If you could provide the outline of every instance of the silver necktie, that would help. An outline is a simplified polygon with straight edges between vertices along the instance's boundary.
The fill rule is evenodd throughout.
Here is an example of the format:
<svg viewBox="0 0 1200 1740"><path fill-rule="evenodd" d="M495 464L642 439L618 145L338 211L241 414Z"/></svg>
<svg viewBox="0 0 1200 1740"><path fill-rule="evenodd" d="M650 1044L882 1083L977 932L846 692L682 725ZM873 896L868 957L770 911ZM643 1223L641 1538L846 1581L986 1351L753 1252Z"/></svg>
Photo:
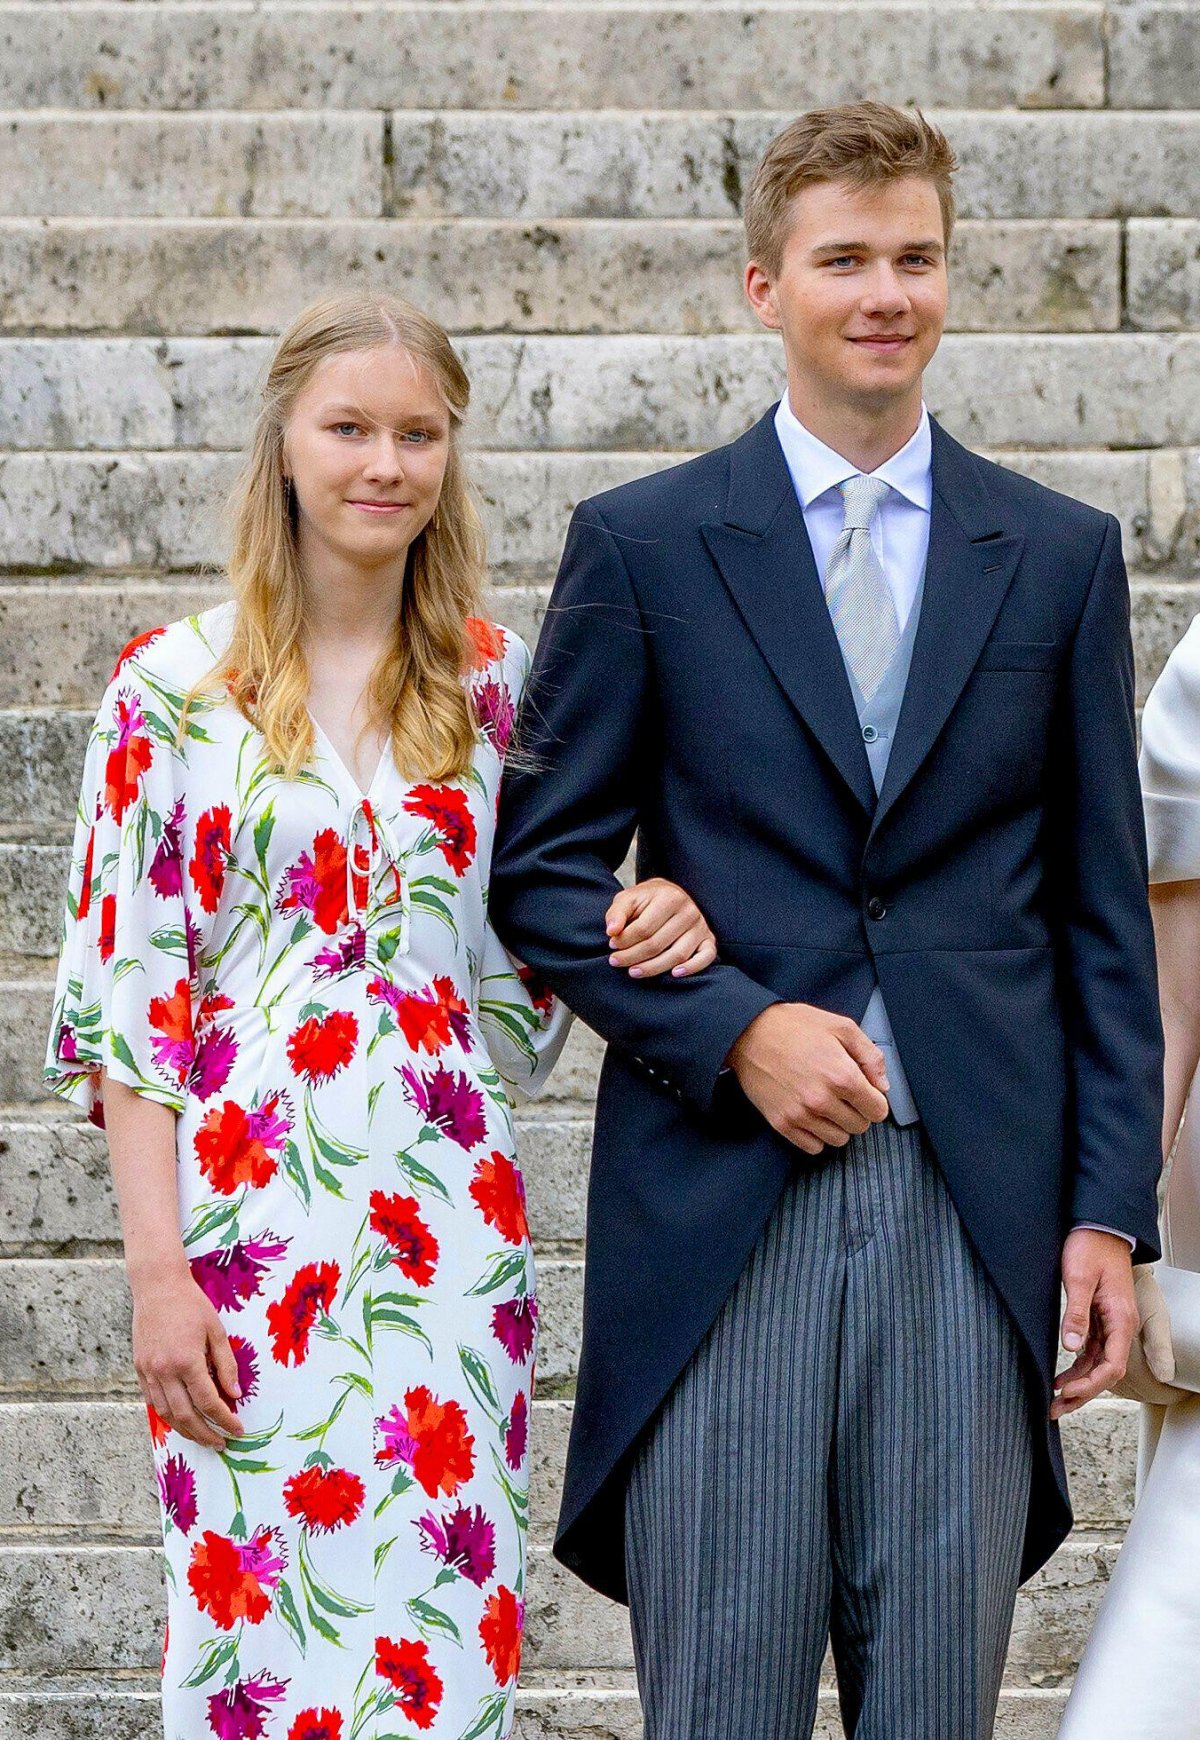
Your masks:
<svg viewBox="0 0 1200 1740"><path fill-rule="evenodd" d="M901 635L892 593L872 543L869 529L890 486L880 478L857 475L838 486L845 505L844 527L831 552L823 584L830 614L843 654L864 697L869 701L876 692L896 650Z"/></svg>

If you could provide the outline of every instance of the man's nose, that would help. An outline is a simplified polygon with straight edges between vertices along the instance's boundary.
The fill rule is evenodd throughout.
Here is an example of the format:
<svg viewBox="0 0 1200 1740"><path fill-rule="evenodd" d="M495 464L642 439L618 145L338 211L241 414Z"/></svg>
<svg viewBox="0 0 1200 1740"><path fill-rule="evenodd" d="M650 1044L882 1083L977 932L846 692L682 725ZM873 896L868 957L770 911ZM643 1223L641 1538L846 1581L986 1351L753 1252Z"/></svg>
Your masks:
<svg viewBox="0 0 1200 1740"><path fill-rule="evenodd" d="M907 287L890 267L882 266L872 274L864 287L863 304L864 311L877 314L898 315L904 313L910 305Z"/></svg>

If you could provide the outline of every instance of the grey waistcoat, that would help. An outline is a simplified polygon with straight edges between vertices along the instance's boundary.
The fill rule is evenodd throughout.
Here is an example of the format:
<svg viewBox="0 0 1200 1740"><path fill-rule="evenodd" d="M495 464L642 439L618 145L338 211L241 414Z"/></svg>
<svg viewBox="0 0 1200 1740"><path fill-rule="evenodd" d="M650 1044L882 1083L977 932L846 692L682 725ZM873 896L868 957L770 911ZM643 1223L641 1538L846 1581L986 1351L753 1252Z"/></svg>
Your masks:
<svg viewBox="0 0 1200 1740"><path fill-rule="evenodd" d="M847 664L846 669L858 715L877 797L882 786L907 685L924 590L923 574L905 628L879 688L869 702L865 700ZM890 1086L889 1101L893 1118L902 1125L918 1122L919 1114L895 1042L880 987L877 983L859 1026L879 1046L884 1055Z"/></svg>

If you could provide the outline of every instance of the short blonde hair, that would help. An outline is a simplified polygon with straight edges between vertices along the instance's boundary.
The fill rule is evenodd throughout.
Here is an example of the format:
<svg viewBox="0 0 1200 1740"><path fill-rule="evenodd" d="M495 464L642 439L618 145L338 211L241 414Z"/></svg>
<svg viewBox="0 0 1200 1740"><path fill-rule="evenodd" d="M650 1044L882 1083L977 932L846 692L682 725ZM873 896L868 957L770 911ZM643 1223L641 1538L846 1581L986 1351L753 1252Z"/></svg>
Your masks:
<svg viewBox="0 0 1200 1740"><path fill-rule="evenodd" d="M771 279L779 274L787 240L792 202L803 189L816 183L844 181L859 189L913 175L934 182L942 211L945 239L948 246L956 213L951 179L957 168L956 156L944 135L921 114L871 100L810 111L789 124L772 140L752 179L744 205L744 221L748 254Z"/></svg>

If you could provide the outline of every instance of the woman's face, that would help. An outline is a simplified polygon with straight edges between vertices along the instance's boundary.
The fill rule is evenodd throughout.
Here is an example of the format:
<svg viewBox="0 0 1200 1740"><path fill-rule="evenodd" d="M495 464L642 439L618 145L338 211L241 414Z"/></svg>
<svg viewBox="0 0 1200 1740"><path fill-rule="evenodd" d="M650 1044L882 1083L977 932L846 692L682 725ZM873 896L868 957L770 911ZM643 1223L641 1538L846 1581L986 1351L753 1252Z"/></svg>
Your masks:
<svg viewBox="0 0 1200 1740"><path fill-rule="evenodd" d="M302 544L323 546L338 559L369 569L397 562L433 516L438 502L449 454L450 415L429 369L398 346L344 352L325 358L317 367L296 400L283 434L284 469L296 498Z"/></svg>

